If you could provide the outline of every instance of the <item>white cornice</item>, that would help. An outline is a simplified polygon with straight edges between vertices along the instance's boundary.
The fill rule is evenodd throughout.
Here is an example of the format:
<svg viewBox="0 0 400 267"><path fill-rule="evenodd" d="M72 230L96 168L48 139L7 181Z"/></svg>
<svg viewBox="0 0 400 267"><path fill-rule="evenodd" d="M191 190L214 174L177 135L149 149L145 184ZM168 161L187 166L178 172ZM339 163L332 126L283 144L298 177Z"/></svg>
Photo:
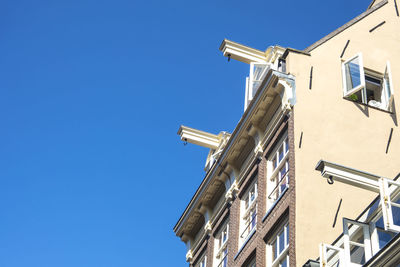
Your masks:
<svg viewBox="0 0 400 267"><path fill-rule="evenodd" d="M267 60L266 53L262 51L243 45L226 39L224 39L219 49L223 52L223 55L227 57L230 56L230 58L249 64L252 62L265 63L267 63Z"/></svg>
<svg viewBox="0 0 400 267"><path fill-rule="evenodd" d="M213 134L199 130L185 126L181 125L178 131L178 135L180 135L182 141L186 141L190 143L198 145L212 149L217 149L219 146L221 139L218 135Z"/></svg>

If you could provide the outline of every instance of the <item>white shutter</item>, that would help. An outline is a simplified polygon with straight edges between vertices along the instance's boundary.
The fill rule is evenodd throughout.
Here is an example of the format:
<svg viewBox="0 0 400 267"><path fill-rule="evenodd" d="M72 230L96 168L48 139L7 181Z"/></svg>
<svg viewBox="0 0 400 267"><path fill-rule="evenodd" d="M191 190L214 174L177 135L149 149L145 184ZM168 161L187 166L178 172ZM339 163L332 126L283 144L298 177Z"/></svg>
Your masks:
<svg viewBox="0 0 400 267"><path fill-rule="evenodd" d="M365 76L364 72L362 54L360 53L357 55L342 63L342 67L343 85L344 96L347 97L357 92L365 87Z"/></svg>

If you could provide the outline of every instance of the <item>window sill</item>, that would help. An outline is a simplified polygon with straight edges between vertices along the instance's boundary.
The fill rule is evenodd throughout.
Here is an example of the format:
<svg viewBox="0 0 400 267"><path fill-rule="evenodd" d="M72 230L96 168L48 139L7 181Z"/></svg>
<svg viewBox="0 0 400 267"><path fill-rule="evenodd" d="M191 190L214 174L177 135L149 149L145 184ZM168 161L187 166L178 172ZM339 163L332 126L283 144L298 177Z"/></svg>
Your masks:
<svg viewBox="0 0 400 267"><path fill-rule="evenodd" d="M354 101L345 97L343 97L343 99L353 103L359 104L359 105L374 109L387 113L393 115L394 113L385 109L383 109L369 105L367 104Z"/></svg>
<svg viewBox="0 0 400 267"><path fill-rule="evenodd" d="M249 241L255 233L256 231L256 226L254 226L253 230L249 233L246 239L243 244L240 248L237 253L234 257L234 260L236 260L236 259L244 248Z"/></svg>
<svg viewBox="0 0 400 267"><path fill-rule="evenodd" d="M268 210L262 220L262 222L264 222L266 218L270 215L274 208L280 200L285 194L288 191L289 187L286 187L282 193L278 198L272 205Z"/></svg>

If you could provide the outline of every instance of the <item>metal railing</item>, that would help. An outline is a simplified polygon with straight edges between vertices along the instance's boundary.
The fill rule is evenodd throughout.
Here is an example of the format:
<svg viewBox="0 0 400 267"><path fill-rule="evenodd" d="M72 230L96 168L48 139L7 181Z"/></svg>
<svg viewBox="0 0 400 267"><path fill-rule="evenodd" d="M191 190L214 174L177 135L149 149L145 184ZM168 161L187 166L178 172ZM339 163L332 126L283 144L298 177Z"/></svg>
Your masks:
<svg viewBox="0 0 400 267"><path fill-rule="evenodd" d="M275 187L272 191L268 196L268 199L272 199L273 195L278 192L276 191L279 190L282 184L282 182L287 180L286 187L289 187L289 176L288 178L289 171L286 171L286 172ZM278 199L278 198L282 192L283 190L280 192L278 191L279 193L277 197L276 196L274 200Z"/></svg>
<svg viewBox="0 0 400 267"><path fill-rule="evenodd" d="M227 252L220 262L217 267L227 267L227 258L228 254Z"/></svg>
<svg viewBox="0 0 400 267"><path fill-rule="evenodd" d="M253 213L255 214L251 214L251 220L247 223L246 227L240 236L242 238L246 237L244 236L245 234L248 235L255 226L256 224L257 212ZM249 230L249 228L251 225L252 227ZM254 220L255 222L253 225ZM247 229L248 231L246 234Z"/></svg>

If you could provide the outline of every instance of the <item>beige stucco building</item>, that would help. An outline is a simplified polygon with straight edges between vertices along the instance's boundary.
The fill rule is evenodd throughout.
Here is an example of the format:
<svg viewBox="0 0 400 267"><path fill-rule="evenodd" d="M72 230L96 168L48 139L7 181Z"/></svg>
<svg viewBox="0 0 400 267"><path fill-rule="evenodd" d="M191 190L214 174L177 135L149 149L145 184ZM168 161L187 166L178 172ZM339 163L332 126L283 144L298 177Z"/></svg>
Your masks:
<svg viewBox="0 0 400 267"><path fill-rule="evenodd" d="M396 1L372 1L366 11L335 31L303 50L273 46L261 51L227 40L223 41L220 48L224 56L250 65L250 71L245 92L244 114L232 133L222 132L216 135L181 126L178 133L182 140L210 148L205 167L205 177L174 228L174 232L187 244L186 258L190 265L198 267L249 266L311 266L320 264L324 266L396 266L397 262L383 263L378 259L386 245L392 247L399 228L396 207L399 184L390 182L400 171L400 140L398 130L399 107L395 107L400 85L400 20ZM368 206L375 199L374 209ZM383 230L377 223L381 219Z"/></svg>

